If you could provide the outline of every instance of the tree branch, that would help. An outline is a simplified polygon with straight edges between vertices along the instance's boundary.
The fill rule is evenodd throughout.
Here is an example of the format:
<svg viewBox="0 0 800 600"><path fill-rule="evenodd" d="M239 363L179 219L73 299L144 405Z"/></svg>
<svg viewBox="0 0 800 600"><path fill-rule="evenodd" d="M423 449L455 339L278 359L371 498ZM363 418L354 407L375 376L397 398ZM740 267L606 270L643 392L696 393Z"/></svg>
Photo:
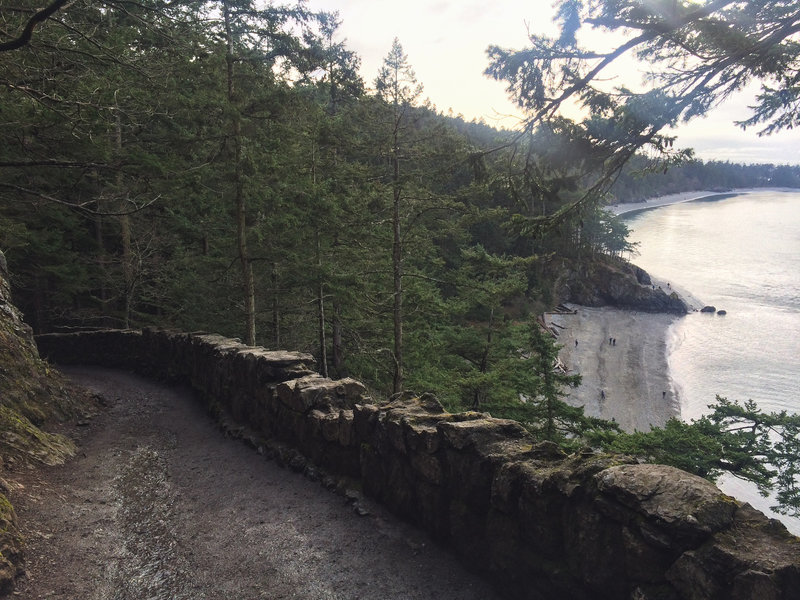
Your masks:
<svg viewBox="0 0 800 600"><path fill-rule="evenodd" d="M34 14L28 21L22 33L16 38L7 42L0 43L0 52L16 50L28 44L32 38L33 32L36 26L43 22L67 4L71 0L54 0L51 4Z"/></svg>
<svg viewBox="0 0 800 600"><path fill-rule="evenodd" d="M74 209L90 215L109 216L122 216L134 214L141 211L160 200L161 194L139 206L135 205L133 209L126 211L101 211L88 208L94 201L89 201L78 203L73 203L33 190L12 184L4 183L0 182L0 187L10 189L28 195L40 198L47 201Z"/></svg>

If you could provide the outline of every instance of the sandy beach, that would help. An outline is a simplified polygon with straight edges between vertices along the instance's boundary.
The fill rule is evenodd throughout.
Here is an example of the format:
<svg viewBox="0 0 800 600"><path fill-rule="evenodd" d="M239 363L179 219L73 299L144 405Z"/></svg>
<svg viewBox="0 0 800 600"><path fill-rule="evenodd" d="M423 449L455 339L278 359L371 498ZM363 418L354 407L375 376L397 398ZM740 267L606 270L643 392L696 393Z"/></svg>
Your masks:
<svg viewBox="0 0 800 600"><path fill-rule="evenodd" d="M670 326L680 317L672 314L635 312L608 307L593 308L567 304L576 314L545 314L545 322L551 330L558 333L558 342L562 347L560 358L569 371L582 375L582 386L569 392L568 403L584 407L587 415L616 420L625 431L648 430L653 426L663 426L670 417L680 417L680 403L669 374L667 338ZM680 193L649 199L642 202L608 206L616 215L709 198L715 196L770 191L797 191L784 188L746 188L723 192L708 190ZM677 292L692 310L699 310L705 304L677 282L668 282L659 278L657 273L650 273L654 285ZM609 338L616 339L616 344L609 344Z"/></svg>
<svg viewBox="0 0 800 600"><path fill-rule="evenodd" d="M669 374L667 339L669 327L679 316L663 313L648 313L605 307L594 308L567 304L576 314L545 314L545 320L550 329L558 333L558 342L562 347L560 358L569 371L582 375L582 386L570 391L566 401L577 406L583 406L587 415L616 420L625 431L647 431L653 426L663 426L670 417L680 417L680 404ZM718 191L705 190L664 196L637 203L620 204L608 207L616 215L721 195ZM703 307L702 301L676 283L663 281L651 273L653 284L678 292L693 311ZM748 193L756 189L731 190L725 194ZM609 343L609 339L616 340L615 344Z"/></svg>
<svg viewBox="0 0 800 600"><path fill-rule="evenodd" d="M663 426L670 417L679 416L679 405L669 377L667 359L667 329L679 316L663 313L648 313L604 307L594 308L575 305L566 305L575 310L575 314L546 314L546 323L559 333L558 342L562 347L560 358L570 372L582 375L582 386L569 392L568 403L584 407L587 415L616 420L625 431L647 431L653 426Z"/></svg>

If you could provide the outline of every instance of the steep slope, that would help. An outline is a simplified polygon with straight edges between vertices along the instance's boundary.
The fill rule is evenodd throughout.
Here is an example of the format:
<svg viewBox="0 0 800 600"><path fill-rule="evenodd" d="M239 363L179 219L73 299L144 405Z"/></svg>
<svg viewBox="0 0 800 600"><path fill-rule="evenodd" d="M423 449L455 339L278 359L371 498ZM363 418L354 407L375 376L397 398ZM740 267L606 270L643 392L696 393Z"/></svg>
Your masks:
<svg viewBox="0 0 800 600"><path fill-rule="evenodd" d="M11 303L9 277L5 257L0 250L0 467L4 478L0 480L0 593L10 590L14 579L21 570L23 542L16 525L14 510L5 495L9 489L4 477L13 478L13 472L29 468L38 464L52 465L62 463L74 453L74 444L64 436L43 431L40 427L75 417L85 415L91 403L90 399L70 389L63 378L40 359L30 328L23 322L21 312Z"/></svg>

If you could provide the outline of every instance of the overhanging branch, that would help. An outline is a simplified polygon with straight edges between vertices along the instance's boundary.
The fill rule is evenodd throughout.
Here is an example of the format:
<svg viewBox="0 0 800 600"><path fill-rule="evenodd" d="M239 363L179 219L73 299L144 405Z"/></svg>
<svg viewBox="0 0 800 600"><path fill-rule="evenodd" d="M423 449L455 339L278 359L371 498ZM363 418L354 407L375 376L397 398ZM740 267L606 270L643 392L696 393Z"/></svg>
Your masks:
<svg viewBox="0 0 800 600"><path fill-rule="evenodd" d="M0 43L0 52L16 50L28 44L32 38L33 32L37 25L43 22L67 4L71 0L55 0L43 9L35 13L28 21L22 33L16 38L9 41Z"/></svg>

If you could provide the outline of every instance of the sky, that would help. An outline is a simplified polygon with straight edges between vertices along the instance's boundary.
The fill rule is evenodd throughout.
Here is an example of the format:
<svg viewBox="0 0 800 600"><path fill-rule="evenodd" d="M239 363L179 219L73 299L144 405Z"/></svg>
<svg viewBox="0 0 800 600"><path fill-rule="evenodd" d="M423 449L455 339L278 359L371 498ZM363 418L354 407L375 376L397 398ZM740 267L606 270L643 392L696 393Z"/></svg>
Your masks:
<svg viewBox="0 0 800 600"><path fill-rule="evenodd" d="M488 64L486 49L490 44L519 50L527 45L527 32L553 34L556 30L551 18L555 11L551 0L306 0L311 10L338 11L342 21L341 36L362 59L361 74L368 86L372 85L384 58L389 51L395 36L399 39L419 81L424 87L423 97L429 99L440 111L463 115L467 120L482 119L491 125L513 128L522 116L507 96L503 84L482 75ZM742 163L800 164L800 129L760 138L752 131L744 132L732 122L749 117L748 104L752 104L752 95L743 94L716 108L708 117L694 120L675 131L680 147L693 147L702 160L726 160Z"/></svg>

